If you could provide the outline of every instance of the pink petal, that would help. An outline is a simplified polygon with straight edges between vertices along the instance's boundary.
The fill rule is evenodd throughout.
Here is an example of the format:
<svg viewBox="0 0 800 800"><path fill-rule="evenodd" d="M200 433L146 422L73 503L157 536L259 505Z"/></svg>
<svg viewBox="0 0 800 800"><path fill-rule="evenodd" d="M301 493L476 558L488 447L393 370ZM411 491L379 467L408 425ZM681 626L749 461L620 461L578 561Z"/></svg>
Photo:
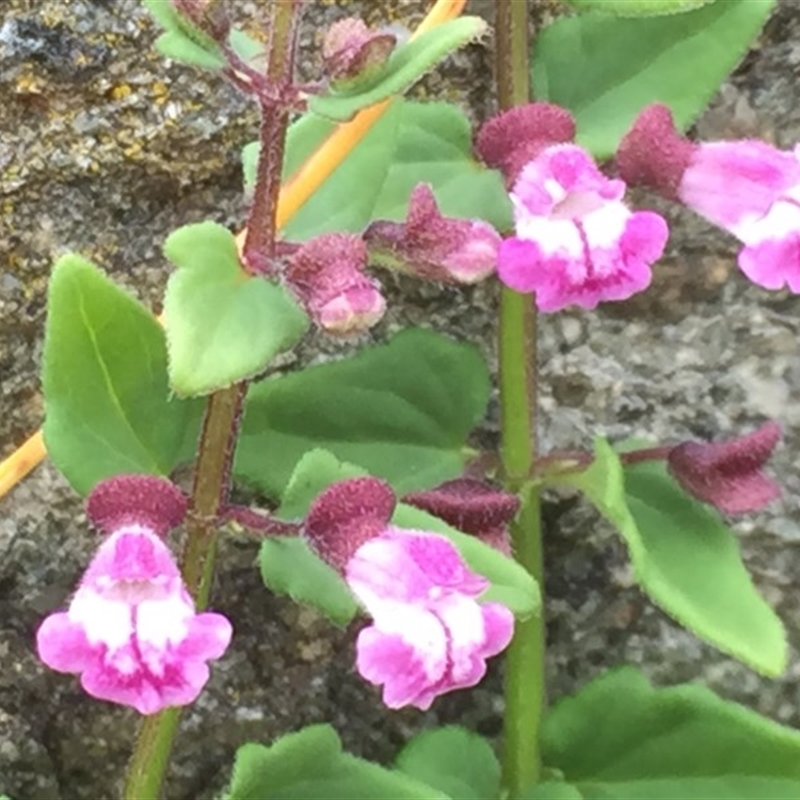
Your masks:
<svg viewBox="0 0 800 800"><path fill-rule="evenodd" d="M514 617L512 612L504 605L497 603L487 603L481 605L485 634L484 645L479 653L484 658L491 657L501 652L510 644L514 630Z"/></svg>
<svg viewBox="0 0 800 800"><path fill-rule="evenodd" d="M97 581L106 584L110 581L140 581L145 582L155 579L179 578L180 573L171 552L163 540L149 529L138 525L129 525L120 529L106 539L99 547L82 580L82 584L88 584Z"/></svg>
<svg viewBox="0 0 800 800"><path fill-rule="evenodd" d="M385 634L372 626L362 630L357 639L357 668L362 677L376 685L384 685L383 700L389 708L398 708L408 705L413 705L423 710L429 708L435 696L428 689L444 672L447 663L443 658L439 675L432 675L425 668L422 660L416 650L398 635Z"/></svg>
<svg viewBox="0 0 800 800"><path fill-rule="evenodd" d="M498 276L502 283L518 292L527 293L533 292L541 282L537 275L537 270L543 270L542 253L536 243L516 237L512 237L503 241L500 247L498 255Z"/></svg>
<svg viewBox="0 0 800 800"><path fill-rule="evenodd" d="M765 288L774 290L783 288L785 284L795 293L800 293L800 231L795 235L782 239L769 239L752 246L745 247L739 252L738 262L741 269L750 280Z"/></svg>
<svg viewBox="0 0 800 800"><path fill-rule="evenodd" d="M97 658L95 650L89 643L82 628L71 621L67 613L56 613L45 618L37 632L37 650L39 657L46 665L55 670L68 673L79 673L85 669Z"/></svg>
<svg viewBox="0 0 800 800"><path fill-rule="evenodd" d="M702 144L694 151L692 159L681 180L678 191L681 201L715 224L733 230L748 218L765 215L781 196L800 183L800 164L794 154L781 151L762 142L745 140L728 142L714 142Z"/></svg>
<svg viewBox="0 0 800 800"><path fill-rule="evenodd" d="M620 242L620 249L624 262L631 268L636 269L657 261L662 255L668 239L669 233L667 224L663 217L653 212L642 211L633 213L628 220ZM649 283L650 272L647 268L647 281L641 288L645 288Z"/></svg>
<svg viewBox="0 0 800 800"><path fill-rule="evenodd" d="M187 635L178 648L180 658L190 660L206 661L220 658L226 650L230 642L233 631L231 623L225 616L215 613L203 613L191 618Z"/></svg>

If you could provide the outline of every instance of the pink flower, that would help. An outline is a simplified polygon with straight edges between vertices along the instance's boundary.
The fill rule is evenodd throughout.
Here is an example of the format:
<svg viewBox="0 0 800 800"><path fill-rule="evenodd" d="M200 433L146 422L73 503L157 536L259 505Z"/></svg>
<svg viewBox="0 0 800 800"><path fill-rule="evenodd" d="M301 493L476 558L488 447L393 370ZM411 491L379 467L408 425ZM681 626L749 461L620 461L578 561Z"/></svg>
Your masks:
<svg viewBox="0 0 800 800"><path fill-rule="evenodd" d="M675 128L671 112L666 106L653 105L643 111L621 143L617 158L621 174L629 181L649 185L671 199L680 201L711 222L727 230L744 244L738 258L739 266L748 278L765 289L780 289L786 284L792 292L800 293L800 144L791 152L782 151L758 140L724 141L696 144L683 137Z"/></svg>
<svg viewBox="0 0 800 800"><path fill-rule="evenodd" d="M384 314L386 305L378 283L364 272L367 264L367 248L359 236L335 233L321 235L303 244L293 255L285 274L287 282L303 303L311 317L325 331L336 334L346 334L366 330L376 324Z"/></svg>
<svg viewBox="0 0 800 800"><path fill-rule="evenodd" d="M425 183L417 185L411 193L407 217L404 223L380 221L372 223L363 234L374 263L396 269L426 279L451 283L474 284L495 272L501 238L492 226L480 220L448 218L441 214L431 187Z"/></svg>
<svg viewBox="0 0 800 800"><path fill-rule="evenodd" d="M40 659L52 669L81 675L81 683L86 692L95 697L133 707L142 714L152 714L168 707L188 704L196 699L209 677L207 661L221 657L228 645L233 631L225 616L213 613L197 613L166 543L150 527L130 522L113 532L100 546L66 612L55 613L45 619L37 632L37 645Z"/></svg>
<svg viewBox="0 0 800 800"><path fill-rule="evenodd" d="M647 287L651 279L650 264L661 256L668 236L667 224L659 215L651 212L631 212L624 203L625 182L606 178L587 152L574 144L557 144L545 148L521 170L511 193L515 211L516 235L503 242L499 253L498 274L504 284L520 292L535 292L537 306L541 311L552 312L574 303L586 309L595 308L599 302L625 299Z"/></svg>
<svg viewBox="0 0 800 800"><path fill-rule="evenodd" d="M717 443L684 442L671 449L667 458L668 471L688 493L730 515L758 510L779 497L781 493L780 485L761 471L781 438L781 428L777 423L769 421L748 435Z"/></svg>
<svg viewBox="0 0 800 800"><path fill-rule="evenodd" d="M487 580L469 570L457 550L446 538L422 531L406 530L388 526L381 534L365 541L346 564L345 577L351 589L372 617L373 623L360 632L357 642L357 669L370 683L383 684L383 700L389 708L411 705L426 711L437 696L458 689L476 685L486 673L486 659L501 652L509 643L513 634L513 615L509 609L498 603L478 603L478 597L489 585Z"/></svg>

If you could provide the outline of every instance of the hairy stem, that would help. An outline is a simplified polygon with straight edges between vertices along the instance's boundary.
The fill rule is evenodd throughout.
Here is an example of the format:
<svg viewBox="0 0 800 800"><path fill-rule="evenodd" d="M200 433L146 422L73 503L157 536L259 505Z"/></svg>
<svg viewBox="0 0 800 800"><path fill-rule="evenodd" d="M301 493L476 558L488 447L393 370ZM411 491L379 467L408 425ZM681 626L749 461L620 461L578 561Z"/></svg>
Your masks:
<svg viewBox="0 0 800 800"><path fill-rule="evenodd" d="M273 0L271 5L270 34L267 56L268 81L271 89L259 97L260 123L260 149L256 172L256 182L243 249L245 263L254 272L268 272L270 260L274 253L277 224L276 210L281 186L280 182L283 165L286 133L290 111L294 98L293 74L299 0ZM275 103L275 96L282 98L283 102Z"/></svg>
<svg viewBox="0 0 800 800"><path fill-rule="evenodd" d="M501 429L501 453L508 489L520 493L522 509L512 529L512 544L515 557L542 586L542 537L538 488L529 483L530 470L536 458L536 314L531 298L503 287L501 298L499 340ZM515 634L507 655L505 677L505 745L503 763L503 787L508 796L514 798L541 778L540 731L545 695L545 640L544 619L542 614L516 624ZM528 25L528 0L495 0L496 78L501 111L530 100Z"/></svg>
<svg viewBox="0 0 800 800"><path fill-rule="evenodd" d="M213 579L217 529L220 513L228 503L231 467L247 388L246 381L216 392L208 398L196 459L193 490L187 524L186 544L181 565L184 579L199 611L206 607ZM300 4L297 0L272 0L266 81L275 91L266 91L259 98L262 119L258 176L245 244L260 265L267 263L275 248L277 202L279 194L284 144L289 113L287 104L291 98L295 42ZM180 715L180 708L170 708L143 720L128 770L124 793L125 800L155 799L159 797Z"/></svg>

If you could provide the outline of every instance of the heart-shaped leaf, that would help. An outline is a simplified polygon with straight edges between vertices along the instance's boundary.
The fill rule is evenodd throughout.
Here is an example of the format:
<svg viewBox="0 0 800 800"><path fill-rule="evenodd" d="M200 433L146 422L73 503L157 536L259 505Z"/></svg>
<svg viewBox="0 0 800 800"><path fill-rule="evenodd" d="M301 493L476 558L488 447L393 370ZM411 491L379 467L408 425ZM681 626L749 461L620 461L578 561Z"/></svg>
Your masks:
<svg viewBox="0 0 800 800"><path fill-rule="evenodd" d="M259 563L262 579L266 587L276 594L289 596L296 602L312 606L337 625L346 626L357 613L358 605L344 580L334 569L319 558L309 547L305 539L298 536L269 537L262 543L259 554Z"/></svg>
<svg viewBox="0 0 800 800"><path fill-rule="evenodd" d="M409 741L398 755L396 765L399 770L441 791L454 800L482 800L499 796L500 786L500 767L491 745L482 737L460 726L448 726L422 732Z"/></svg>
<svg viewBox="0 0 800 800"><path fill-rule="evenodd" d="M587 685L574 696L559 701L547 715L543 729L542 750L544 764L562 772L570 782L611 782L684 777L719 778L733 772L741 775L800 780L800 732L774 722L740 705L724 700L705 687L693 684L662 688L652 686L644 675L633 667L610 671Z"/></svg>
<svg viewBox="0 0 800 800"><path fill-rule="evenodd" d="M464 16L444 23L398 46L391 55L374 84L365 87L359 86L357 92L339 92L327 95L312 96L309 101L309 109L314 113L334 120L348 120L359 110L373 105L395 94L401 94L434 67L436 63L455 50L481 37L487 31L488 25L479 17Z"/></svg>
<svg viewBox="0 0 800 800"><path fill-rule="evenodd" d="M424 329L407 329L386 344L366 349L354 356L262 382L250 388L235 465L235 474L275 498L281 497L297 464L305 453L321 447L333 455L391 483L399 493L429 487L460 474L464 461L464 447L467 435L484 414L489 392L488 370L476 349Z"/></svg>
<svg viewBox="0 0 800 800"><path fill-rule="evenodd" d="M635 578L644 590L661 608L699 636L767 675L778 675L784 670L787 657L787 643L782 623L755 588L742 562L736 538L715 512L687 495L667 473L664 465L652 462L639 464L624 472L618 457L607 442L598 439L595 446L595 460L589 469L564 479L580 489L617 528L625 540L633 563Z"/></svg>
<svg viewBox="0 0 800 800"><path fill-rule="evenodd" d="M218 44L207 34L195 25L185 16L179 13L172 3L164 0L142 0L145 6L155 19L166 31L156 39L155 46L163 55L181 62L207 69L220 70L225 66L226 60Z"/></svg>
<svg viewBox="0 0 800 800"><path fill-rule="evenodd" d="M447 800L447 796L401 772L387 769L343 752L338 735L330 725L314 725L280 738L269 747L252 743L244 744L237 752L230 788L225 796L227 800L344 800Z"/></svg>
<svg viewBox="0 0 800 800"><path fill-rule="evenodd" d="M164 253L179 269L170 276L164 303L169 351L170 386L180 395L200 395L225 387L261 372L277 354L289 348L301 338L307 327L307 318L285 288L259 277L249 276L242 270L234 237L226 228L210 221L182 227L171 234L164 245Z"/></svg>
<svg viewBox="0 0 800 800"><path fill-rule="evenodd" d="M197 403L169 397L166 348L163 332L151 313L89 262L74 254L61 257L54 267L49 286L42 377L45 406L44 437L50 457L77 491L86 495L99 480L123 473L168 474L176 465L187 430L194 430L201 410Z"/></svg>
<svg viewBox="0 0 800 800"><path fill-rule="evenodd" d="M714 93L740 60L763 26L773 7L773 0L721 0L691 11L666 17L623 19L599 13L590 13L576 17L562 17L544 29L537 38L532 57L532 73L537 97L564 107L573 113L577 122L578 141L600 159L610 158L638 113L647 105L659 102L671 107L679 128L686 129L705 107Z"/></svg>

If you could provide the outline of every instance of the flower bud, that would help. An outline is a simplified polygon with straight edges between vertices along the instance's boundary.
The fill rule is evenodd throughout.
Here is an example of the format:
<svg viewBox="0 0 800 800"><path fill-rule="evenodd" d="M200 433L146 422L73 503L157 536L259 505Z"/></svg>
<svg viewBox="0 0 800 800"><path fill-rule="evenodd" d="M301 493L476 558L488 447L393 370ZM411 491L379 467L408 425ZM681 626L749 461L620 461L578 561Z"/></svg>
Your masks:
<svg viewBox="0 0 800 800"><path fill-rule="evenodd" d="M325 71L334 89L341 90L355 90L374 81L383 69L396 44L396 37L390 33L370 30L362 20L355 18L346 18L333 24L325 35L322 47L322 55Z"/></svg>
<svg viewBox="0 0 800 800"><path fill-rule="evenodd" d="M781 437L781 428L776 422L770 421L748 435L717 443L684 442L671 449L667 459L668 470L681 486L690 494L702 501L711 504L724 513L732 515L758 510L781 495L780 485L761 471Z"/></svg>
<svg viewBox="0 0 800 800"><path fill-rule="evenodd" d="M381 221L372 223L363 235L369 249L370 257L376 264L401 271L425 279L452 283L471 284L481 281L495 271L501 238L491 225L480 220L449 218L440 213L431 187L427 184L418 184L410 195L408 214L404 223Z"/></svg>
<svg viewBox="0 0 800 800"><path fill-rule="evenodd" d="M403 502L425 511L441 519L459 530L474 535L507 555L511 554L508 526L515 516L519 508L519 498L515 495L489 486L481 481L467 478L461 478L446 482L431 490L412 493L403 497Z"/></svg>
<svg viewBox="0 0 800 800"><path fill-rule="evenodd" d="M341 572L357 549L368 539L381 533L387 526L394 512L396 501L394 493L389 485L373 477L363 477L337 482L326 489L313 502L306 518L303 533L311 548L327 563Z"/></svg>
<svg viewBox="0 0 800 800"><path fill-rule="evenodd" d="M482 160L491 168L500 170L509 189L514 185L523 167L538 156L544 148L557 144L571 142L575 135L575 126L573 118L567 110L552 104L537 102L515 107L488 120L480 129L475 140L475 150Z"/></svg>
<svg viewBox="0 0 800 800"><path fill-rule="evenodd" d="M324 234L305 243L292 255L285 274L286 281L304 305L310 316L325 331L336 334L345 334L363 331L375 325L385 313L386 305L378 283L364 272L367 262L367 251L363 241L358 236L347 234Z"/></svg>
<svg viewBox="0 0 800 800"><path fill-rule="evenodd" d="M187 500L183 493L172 483L164 479L149 475L118 475L100 482L91 492L86 503L87 516L94 525L108 535L117 529L127 524L145 525L161 537L181 524L186 514Z"/></svg>

